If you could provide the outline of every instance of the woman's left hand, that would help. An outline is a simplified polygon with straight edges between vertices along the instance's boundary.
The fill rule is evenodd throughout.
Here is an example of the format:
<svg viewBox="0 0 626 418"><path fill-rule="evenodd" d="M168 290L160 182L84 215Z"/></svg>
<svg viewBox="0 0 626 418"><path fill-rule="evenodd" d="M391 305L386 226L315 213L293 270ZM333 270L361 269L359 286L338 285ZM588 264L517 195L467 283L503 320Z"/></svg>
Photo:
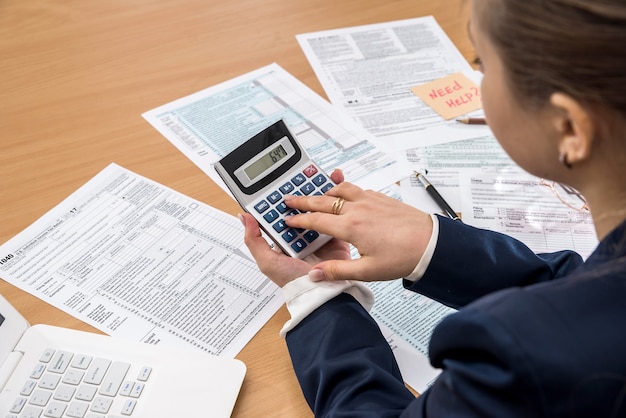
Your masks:
<svg viewBox="0 0 626 418"><path fill-rule="evenodd" d="M315 265L324 260L346 260L350 259L350 250L348 244L337 239L333 239L321 248L314 254L309 256L304 259L299 259L288 256L283 253L277 248L272 248L261 234L260 228L256 220L249 213L241 213L239 217L245 228L244 241L257 263L262 273L269 277L273 282L282 287L289 282L308 273L313 265Z"/></svg>

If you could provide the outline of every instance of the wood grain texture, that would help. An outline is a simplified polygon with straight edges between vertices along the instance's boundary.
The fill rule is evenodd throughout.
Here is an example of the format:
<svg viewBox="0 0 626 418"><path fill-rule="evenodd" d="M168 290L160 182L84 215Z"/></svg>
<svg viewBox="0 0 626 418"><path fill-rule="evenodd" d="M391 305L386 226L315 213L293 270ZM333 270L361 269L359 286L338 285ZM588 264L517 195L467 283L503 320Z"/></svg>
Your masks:
<svg viewBox="0 0 626 418"><path fill-rule="evenodd" d="M319 94L326 97L294 35L301 33L433 15L467 59L472 59L472 49L466 34L468 1L464 0L243 0L224 1L206 0L118 0L96 1L72 0L0 0L0 211L1 217L0 242L5 242L45 213L113 161L120 165L233 215L239 211L238 205L140 116L143 112L276 61L280 65ZM237 357L247 364L248 372L233 416L238 417L312 417L300 391L283 341L277 333L289 315L283 306ZM1 280L0 291L33 323L47 323L90 331L97 330Z"/></svg>

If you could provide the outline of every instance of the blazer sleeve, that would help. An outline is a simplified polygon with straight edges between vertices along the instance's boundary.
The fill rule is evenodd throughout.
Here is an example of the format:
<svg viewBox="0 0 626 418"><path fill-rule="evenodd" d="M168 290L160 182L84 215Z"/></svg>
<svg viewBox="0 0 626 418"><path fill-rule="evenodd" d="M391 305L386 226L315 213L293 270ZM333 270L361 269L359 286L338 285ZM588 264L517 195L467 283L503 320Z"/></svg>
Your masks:
<svg viewBox="0 0 626 418"><path fill-rule="evenodd" d="M342 293L315 310L285 336L294 369L306 400L317 417L370 417L374 418L397 417L415 397L405 386L393 354L387 342L376 323L361 305L350 294Z"/></svg>
<svg viewBox="0 0 626 418"><path fill-rule="evenodd" d="M573 251L561 251L552 253L536 254L521 242L505 234L476 228L460 222L439 217L439 236L433 256L423 276L417 282L403 281L405 287L454 308L459 308L487 294L506 288L529 285L562 277L582 265L583 261L580 255Z"/></svg>

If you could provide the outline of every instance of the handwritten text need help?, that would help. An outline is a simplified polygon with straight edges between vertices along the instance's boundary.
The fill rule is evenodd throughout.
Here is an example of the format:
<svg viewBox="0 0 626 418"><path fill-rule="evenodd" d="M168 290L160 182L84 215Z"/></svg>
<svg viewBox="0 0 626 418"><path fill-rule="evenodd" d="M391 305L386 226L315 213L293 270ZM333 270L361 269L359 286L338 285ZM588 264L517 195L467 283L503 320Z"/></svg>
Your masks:
<svg viewBox="0 0 626 418"><path fill-rule="evenodd" d="M478 85L461 73L456 73L449 76L412 88L413 93L419 97L430 106L446 120L480 109L482 106Z"/></svg>

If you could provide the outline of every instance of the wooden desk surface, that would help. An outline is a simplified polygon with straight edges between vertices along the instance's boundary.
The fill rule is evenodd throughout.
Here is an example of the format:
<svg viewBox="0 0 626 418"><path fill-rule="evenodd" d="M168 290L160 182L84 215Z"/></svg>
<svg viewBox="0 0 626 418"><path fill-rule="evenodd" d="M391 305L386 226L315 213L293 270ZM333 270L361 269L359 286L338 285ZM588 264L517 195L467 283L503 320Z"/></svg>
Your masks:
<svg viewBox="0 0 626 418"><path fill-rule="evenodd" d="M238 212L238 205L140 116L143 112L276 61L315 91L326 97L294 36L300 33L433 15L468 60L473 51L466 35L467 0L221 0L117 0L95 1L73 0L1 0L0 5L0 188L0 243L6 242L66 197L111 162L116 163L233 215ZM277 332L289 316L283 306L237 357L247 363L248 371L233 417L312 417L300 391L284 343ZM93 328L0 279L0 292L33 323L45 323L98 332Z"/></svg>

